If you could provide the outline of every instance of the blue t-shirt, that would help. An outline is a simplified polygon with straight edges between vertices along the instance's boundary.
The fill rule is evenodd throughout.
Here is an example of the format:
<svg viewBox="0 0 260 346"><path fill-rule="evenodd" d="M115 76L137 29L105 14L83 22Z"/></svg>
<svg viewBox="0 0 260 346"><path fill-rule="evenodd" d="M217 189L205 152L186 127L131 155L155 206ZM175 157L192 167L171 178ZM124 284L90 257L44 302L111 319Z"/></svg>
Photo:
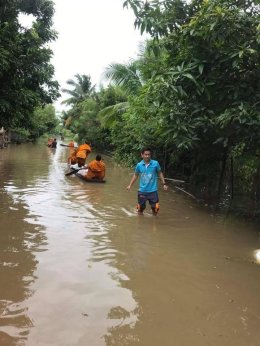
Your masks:
<svg viewBox="0 0 260 346"><path fill-rule="evenodd" d="M140 174L140 178L139 189L140 192L153 192L158 190L157 181L158 174L161 170L161 168L157 160L150 160L149 165L148 163L147 167L143 159L136 165L135 172L136 174Z"/></svg>

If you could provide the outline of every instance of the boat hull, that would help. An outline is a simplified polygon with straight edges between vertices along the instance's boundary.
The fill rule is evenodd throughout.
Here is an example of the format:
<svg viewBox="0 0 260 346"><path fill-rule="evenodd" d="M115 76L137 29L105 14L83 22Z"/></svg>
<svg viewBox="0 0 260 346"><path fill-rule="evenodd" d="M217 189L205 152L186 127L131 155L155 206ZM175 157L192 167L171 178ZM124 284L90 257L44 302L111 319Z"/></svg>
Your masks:
<svg viewBox="0 0 260 346"><path fill-rule="evenodd" d="M81 174L77 173L75 175L83 181L89 183L105 183L106 181L107 180L92 179L85 179Z"/></svg>

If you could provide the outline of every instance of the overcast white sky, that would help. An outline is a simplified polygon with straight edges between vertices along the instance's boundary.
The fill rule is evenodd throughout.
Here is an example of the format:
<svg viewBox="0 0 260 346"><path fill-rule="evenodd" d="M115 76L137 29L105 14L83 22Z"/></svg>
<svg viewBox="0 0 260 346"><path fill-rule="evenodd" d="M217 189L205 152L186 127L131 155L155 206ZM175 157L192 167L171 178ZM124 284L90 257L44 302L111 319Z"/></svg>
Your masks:
<svg viewBox="0 0 260 346"><path fill-rule="evenodd" d="M138 50L138 46L144 39L134 27L134 15L131 9L123 9L123 0L53 0L55 4L54 29L58 32L59 36L57 40L51 44L54 55L52 62L55 68L55 77L60 84L61 88L67 87L66 81L71 78L77 73L82 74L90 75L93 84L99 85L102 81L102 75L105 69L110 63L115 62L124 63L137 56ZM59 104L68 95L63 95L54 105L59 111L65 107Z"/></svg>

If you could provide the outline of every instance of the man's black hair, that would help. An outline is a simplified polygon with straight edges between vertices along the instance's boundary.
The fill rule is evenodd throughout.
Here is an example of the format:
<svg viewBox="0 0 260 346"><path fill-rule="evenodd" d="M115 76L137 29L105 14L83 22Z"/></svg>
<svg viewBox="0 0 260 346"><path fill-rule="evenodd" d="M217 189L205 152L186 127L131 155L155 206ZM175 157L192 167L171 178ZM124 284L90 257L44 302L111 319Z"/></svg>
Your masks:
<svg viewBox="0 0 260 346"><path fill-rule="evenodd" d="M101 155L97 155L96 158L97 161L101 161L102 157L101 159Z"/></svg>
<svg viewBox="0 0 260 346"><path fill-rule="evenodd" d="M151 148L147 147L144 147L141 152L142 154L146 151L150 151L152 154L152 152Z"/></svg>

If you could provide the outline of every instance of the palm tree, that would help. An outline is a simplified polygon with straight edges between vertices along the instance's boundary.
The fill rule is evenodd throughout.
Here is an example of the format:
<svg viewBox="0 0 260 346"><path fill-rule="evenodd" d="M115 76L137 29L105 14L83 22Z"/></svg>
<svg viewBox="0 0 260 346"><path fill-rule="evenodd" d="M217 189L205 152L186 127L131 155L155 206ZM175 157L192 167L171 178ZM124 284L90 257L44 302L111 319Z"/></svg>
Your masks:
<svg viewBox="0 0 260 346"><path fill-rule="evenodd" d="M86 75L75 74L76 81L69 79L66 83L69 85L73 87L73 89L62 89L62 92L64 92L70 95L71 97L61 102L63 103L61 104L74 105L88 98L94 94L95 84L93 87L91 84L90 76Z"/></svg>
<svg viewBox="0 0 260 346"><path fill-rule="evenodd" d="M161 55L155 55L151 48L151 45L148 40L144 45L139 45L140 55L137 60L132 60L127 64L114 63L109 65L104 73L105 77L111 81L115 85L120 87L123 92L128 96L137 96L146 82L155 76L157 71L163 67L164 61ZM123 102L108 106L99 112L98 116L103 127L113 127L114 124L121 119L123 114L126 113L129 108L129 102Z"/></svg>
<svg viewBox="0 0 260 346"><path fill-rule="evenodd" d="M105 77L111 80L113 84L121 88L122 91L127 95L137 95L143 84L143 83L139 66L139 60L135 61L131 61L127 64L114 63L109 65L105 72ZM127 111L129 107L129 103L124 101L107 107L101 110L98 114L101 124L105 128L113 127L116 122L119 121L123 114Z"/></svg>
<svg viewBox="0 0 260 346"><path fill-rule="evenodd" d="M121 116L127 111L129 107L129 103L127 102L121 102L114 105L104 108L98 113L98 117L103 128L109 128L113 127L116 122L119 121Z"/></svg>
<svg viewBox="0 0 260 346"><path fill-rule="evenodd" d="M127 94L136 95L142 86L143 84L139 64L139 60L135 61L131 61L127 64L114 63L109 65L105 72L105 77L111 80L116 85L120 86Z"/></svg>

